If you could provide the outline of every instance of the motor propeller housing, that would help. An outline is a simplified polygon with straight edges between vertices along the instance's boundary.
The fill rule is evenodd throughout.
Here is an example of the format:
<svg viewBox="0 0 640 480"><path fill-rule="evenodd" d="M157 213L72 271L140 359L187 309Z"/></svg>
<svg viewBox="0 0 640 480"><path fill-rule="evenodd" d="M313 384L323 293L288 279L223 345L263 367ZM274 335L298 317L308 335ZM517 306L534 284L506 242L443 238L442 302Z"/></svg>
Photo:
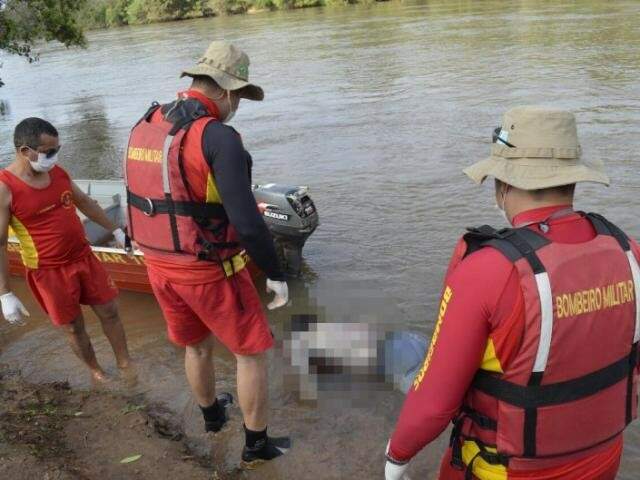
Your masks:
<svg viewBox="0 0 640 480"><path fill-rule="evenodd" d="M273 235L280 261L284 271L287 275L296 277L301 274L302 266L302 251L306 241L319 225L319 216L315 205L308 192L308 187L272 184L253 185L253 192L258 204L263 204L264 209L263 214L265 221Z"/></svg>

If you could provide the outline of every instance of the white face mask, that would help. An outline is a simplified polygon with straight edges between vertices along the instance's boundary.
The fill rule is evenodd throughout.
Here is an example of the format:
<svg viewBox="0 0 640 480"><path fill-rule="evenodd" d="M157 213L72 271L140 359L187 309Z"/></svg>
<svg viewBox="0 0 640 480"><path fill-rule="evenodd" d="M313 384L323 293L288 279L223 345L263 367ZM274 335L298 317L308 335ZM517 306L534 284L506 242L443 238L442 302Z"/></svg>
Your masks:
<svg viewBox="0 0 640 480"><path fill-rule="evenodd" d="M39 152L37 161L30 161L30 164L33 170L37 172L48 172L57 164L58 160L58 153L57 153L47 159L47 154Z"/></svg>
<svg viewBox="0 0 640 480"><path fill-rule="evenodd" d="M229 112L226 117L223 123L227 123L231 121L234 117L236 113L237 110L233 108L231 100L231 93L228 89L227 92L227 99L229 110Z"/></svg>
<svg viewBox="0 0 640 480"><path fill-rule="evenodd" d="M506 212L506 197L509 190L508 186L507 189L503 195L502 193L502 206L500 206L496 201L495 207L498 211L499 210L505 221L511 226L511 222Z"/></svg>

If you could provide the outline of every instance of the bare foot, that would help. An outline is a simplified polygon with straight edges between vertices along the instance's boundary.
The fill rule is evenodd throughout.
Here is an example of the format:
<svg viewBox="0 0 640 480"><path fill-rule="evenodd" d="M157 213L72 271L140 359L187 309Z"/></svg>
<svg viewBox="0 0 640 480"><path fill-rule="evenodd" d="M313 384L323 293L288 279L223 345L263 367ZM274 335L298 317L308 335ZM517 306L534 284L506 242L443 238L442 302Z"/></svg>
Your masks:
<svg viewBox="0 0 640 480"><path fill-rule="evenodd" d="M117 360L117 365L119 369L123 371L132 368L134 368L134 363L131 359L131 358L127 357L126 359L121 360Z"/></svg>
<svg viewBox="0 0 640 480"><path fill-rule="evenodd" d="M100 370L92 370L91 372L91 376L93 381L96 386L103 385L105 385L110 382L110 379L104 371Z"/></svg>
<svg viewBox="0 0 640 480"><path fill-rule="evenodd" d="M137 385L138 379L138 374L136 366L133 362L129 361L126 367L119 366L121 379L122 379L126 387L133 387Z"/></svg>

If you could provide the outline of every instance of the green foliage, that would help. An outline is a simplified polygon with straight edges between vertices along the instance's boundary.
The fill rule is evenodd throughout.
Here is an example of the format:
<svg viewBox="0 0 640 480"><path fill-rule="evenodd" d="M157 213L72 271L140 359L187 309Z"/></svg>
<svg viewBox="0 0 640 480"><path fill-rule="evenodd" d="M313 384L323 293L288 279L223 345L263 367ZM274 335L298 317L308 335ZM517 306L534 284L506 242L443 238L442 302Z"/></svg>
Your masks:
<svg viewBox="0 0 640 480"><path fill-rule="evenodd" d="M83 25L88 28L106 28L120 25L149 23L190 18L244 13L251 10L268 10L291 9L330 5L369 4L384 0L87 0L87 4L79 16Z"/></svg>
<svg viewBox="0 0 640 480"><path fill-rule="evenodd" d="M277 6L277 4L278 0L253 0L251 3L251 8L255 10L273 10L277 8L282 8Z"/></svg>
<svg viewBox="0 0 640 480"><path fill-rule="evenodd" d="M37 60L37 54L33 50L35 43L40 40L49 41L56 40L68 47L73 46L84 46L86 42L82 28L77 24L76 13L84 6L84 0L0 0L0 50L25 57L30 63Z"/></svg>
<svg viewBox="0 0 640 480"><path fill-rule="evenodd" d="M127 24L128 13L127 12L130 2L130 0L107 0L105 8L105 21L107 26L119 26Z"/></svg>
<svg viewBox="0 0 640 480"><path fill-rule="evenodd" d="M294 8L303 8L321 6L325 5L327 2L324 0L295 0L294 3Z"/></svg>
<svg viewBox="0 0 640 480"><path fill-rule="evenodd" d="M331 6L337 6L355 4L365 4L369 5L370 4L375 3L376 0L326 0L326 5Z"/></svg>
<svg viewBox="0 0 640 480"><path fill-rule="evenodd" d="M216 15L222 15L239 14L247 12L251 7L260 9L267 8L272 8L271 0L199 0L201 14L198 15L193 12L187 15L187 17L203 16L206 17ZM253 6L260 3L260 6Z"/></svg>

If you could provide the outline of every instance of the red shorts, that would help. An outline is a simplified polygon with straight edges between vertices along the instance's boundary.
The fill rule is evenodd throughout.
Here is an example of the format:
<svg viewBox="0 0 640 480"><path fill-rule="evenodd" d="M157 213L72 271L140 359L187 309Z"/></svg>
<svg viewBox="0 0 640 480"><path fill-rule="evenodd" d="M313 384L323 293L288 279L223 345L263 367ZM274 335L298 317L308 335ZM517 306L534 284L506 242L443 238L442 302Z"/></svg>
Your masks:
<svg viewBox="0 0 640 480"><path fill-rule="evenodd" d="M244 355L258 354L267 350L273 346L273 338L257 292L247 269L243 269L230 279L225 278L207 283L192 285L171 282L152 268L148 268L150 283L166 320L169 339L177 345L186 346L199 343L212 333L233 353Z"/></svg>
<svg viewBox="0 0 640 480"><path fill-rule="evenodd" d="M27 269L27 282L39 304L50 317L53 323L59 326L71 323L81 312L81 305L102 305L108 303L117 297L118 291L114 282L105 269L91 252L80 259L54 268L32 269Z"/></svg>

